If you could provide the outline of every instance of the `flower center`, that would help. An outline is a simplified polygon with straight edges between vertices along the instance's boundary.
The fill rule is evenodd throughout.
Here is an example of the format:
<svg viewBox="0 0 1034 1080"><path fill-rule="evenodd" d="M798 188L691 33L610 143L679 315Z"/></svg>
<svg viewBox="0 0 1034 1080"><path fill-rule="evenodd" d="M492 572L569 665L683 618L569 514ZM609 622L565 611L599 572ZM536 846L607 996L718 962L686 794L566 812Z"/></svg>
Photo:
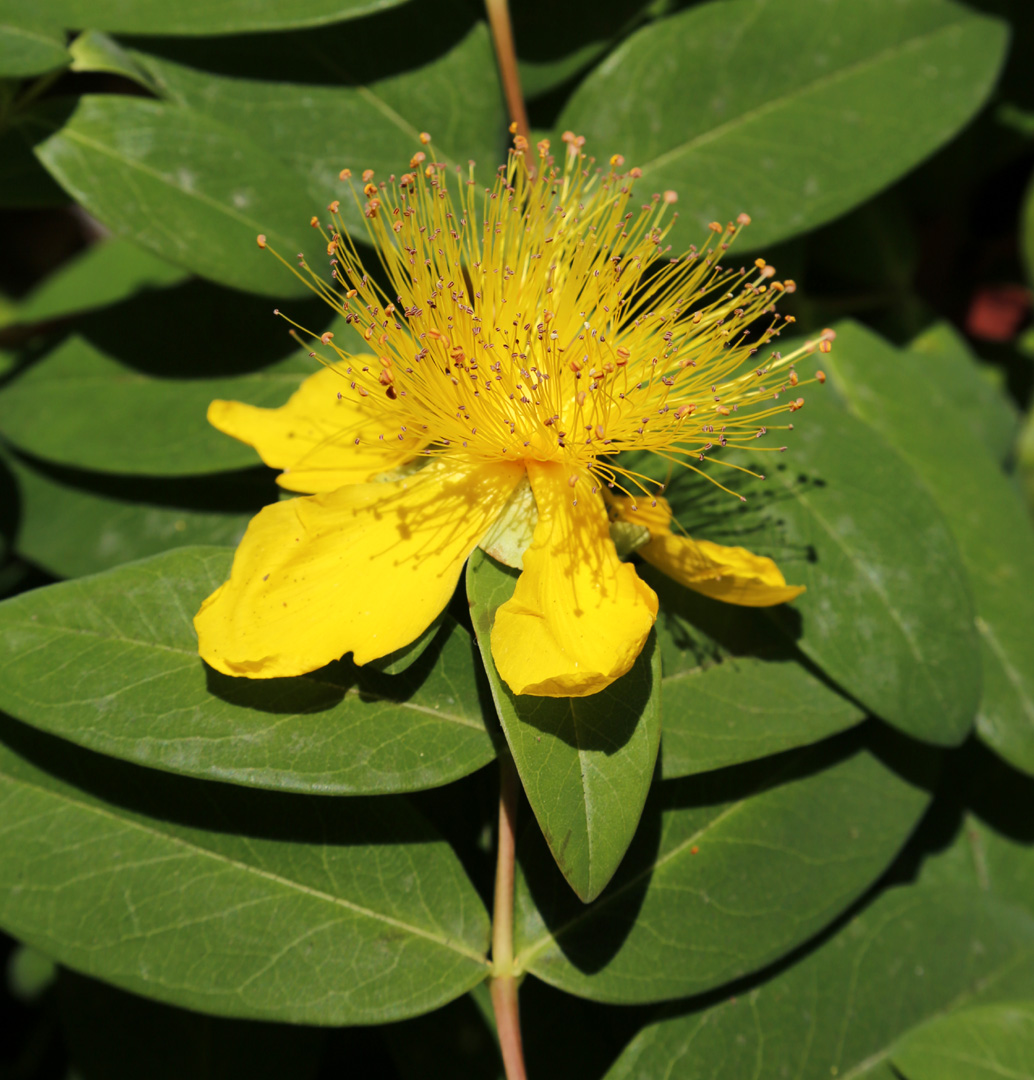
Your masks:
<svg viewBox="0 0 1034 1080"><path fill-rule="evenodd" d="M745 223L711 224L707 243L674 257L665 241L673 220L673 191L636 204L632 190L641 170L620 171L624 160L616 155L605 172L581 151L583 140L567 132L563 165L558 165L542 141L535 170L528 169L521 137L479 207L472 172L457 171L452 186L447 168L418 151L404 175L376 183L369 169L352 191L389 284L384 289L366 272L333 201L329 228L321 225L331 263L330 284L300 261L301 276L362 335L376 359L346 351L322 334L334 356L319 358L342 373L342 392L362 399L365 413L376 416L382 438L417 436L427 443L425 453L488 461L559 461L571 469L572 487L583 478L615 486L643 484L614 460L621 451L648 450L694 469L718 447L743 445L768 432L768 420L804 404L788 393L799 384L792 361L828 343L827 335L786 356L768 348L791 318L777 315L773 302L794 283L774 281L774 268L759 259L748 268L726 269L719 262Z"/></svg>

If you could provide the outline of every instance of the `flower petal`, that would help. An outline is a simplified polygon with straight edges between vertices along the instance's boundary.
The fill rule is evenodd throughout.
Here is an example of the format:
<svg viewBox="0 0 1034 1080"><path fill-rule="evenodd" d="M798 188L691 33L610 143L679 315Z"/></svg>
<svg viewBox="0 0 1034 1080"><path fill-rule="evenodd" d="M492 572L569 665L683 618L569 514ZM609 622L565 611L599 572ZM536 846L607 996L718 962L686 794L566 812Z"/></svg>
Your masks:
<svg viewBox="0 0 1034 1080"><path fill-rule="evenodd" d="M452 595L463 564L524 473L519 463L460 469L442 460L404 480L354 485L329 493L288 500L265 508L253 519L237 551L230 579L206 599L194 621L202 658L222 673L262 678L299 675L316 669L352 650L358 665L384 656L412 642L442 612Z"/></svg>
<svg viewBox="0 0 1034 1080"><path fill-rule="evenodd" d="M278 478L278 483L289 490L309 493L331 491L348 484L360 483L410 460L425 444L408 434L401 440L397 429L386 425L391 410L380 405L365 405L349 391L345 376L335 369L323 367L306 379L284 405L270 410L234 401L216 400L210 404L207 416L210 423L219 430L255 448L266 465L286 471ZM358 364L374 357L355 357Z"/></svg>
<svg viewBox="0 0 1034 1080"><path fill-rule="evenodd" d="M655 593L636 575L633 567L620 561L610 536L607 512L599 496L587 494L587 475L577 485L580 495L575 506L568 470L556 463L527 463L539 516L532 544L523 555L523 570L512 597L498 609L491 636L492 654L500 675L514 693L558 697L586 696L604 689L632 667L654 623L658 607Z"/></svg>
<svg viewBox="0 0 1034 1080"><path fill-rule="evenodd" d="M646 526L652 539L636 552L664 573L685 586L711 598L740 606L761 607L773 606L794 599L806 590L803 586L788 586L783 575L773 560L737 546L724 546L705 540L673 535L670 528L671 510L666 500L659 498L655 500L644 497L633 510L633 500L614 497L611 501L621 519Z"/></svg>

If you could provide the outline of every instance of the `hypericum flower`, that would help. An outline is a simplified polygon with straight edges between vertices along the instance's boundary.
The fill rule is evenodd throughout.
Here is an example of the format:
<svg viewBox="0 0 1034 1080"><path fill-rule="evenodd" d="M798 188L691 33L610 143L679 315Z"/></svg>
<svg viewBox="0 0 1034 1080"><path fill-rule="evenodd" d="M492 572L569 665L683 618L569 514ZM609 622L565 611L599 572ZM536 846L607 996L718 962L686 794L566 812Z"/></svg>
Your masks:
<svg viewBox="0 0 1034 1080"><path fill-rule="evenodd" d="M741 447L766 434L772 417L801 407L793 361L816 348L827 349L830 333L786 356L766 348L790 318L777 316L772 301L793 287L760 258L748 269L724 269L718 262L744 223L712 226L707 244L674 258L666 245L673 191L637 205L631 187L641 173L615 155L606 171L582 153L583 140L567 132L562 166L541 142L535 169L526 165L527 143L520 136L480 208L472 175L434 162L426 135L406 174L377 182L365 171L357 199L389 290L366 272L333 202L324 236L332 268L329 284L301 259L297 271L369 345L355 354L325 332L323 366L278 410L216 400L207 414L217 428L255 447L288 490L309 494L267 507L249 524L228 580L205 601L195 620L203 659L226 674L265 678L307 673L350 652L360 666L417 640L447 606L467 556L479 545L522 570L513 595L497 612L490 642L498 672L516 694L580 696L598 692L631 669L656 619L657 596L617 552L611 528L639 534L639 555L693 590L731 603L766 607L799 595L770 559L676 533L659 485L622 464L621 451L646 451L696 471L720 447ZM748 328L763 315L765 320L753 339Z"/></svg>

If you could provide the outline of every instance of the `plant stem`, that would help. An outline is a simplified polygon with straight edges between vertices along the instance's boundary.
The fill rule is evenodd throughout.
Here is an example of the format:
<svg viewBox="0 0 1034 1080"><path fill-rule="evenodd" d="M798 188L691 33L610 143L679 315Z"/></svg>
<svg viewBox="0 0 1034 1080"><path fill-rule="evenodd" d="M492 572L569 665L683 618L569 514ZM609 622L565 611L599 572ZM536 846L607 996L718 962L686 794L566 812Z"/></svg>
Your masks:
<svg viewBox="0 0 1034 1080"><path fill-rule="evenodd" d="M485 0L486 7L506 102L510 118L516 125L516 132L530 141L530 128L525 104L521 88L512 28L507 0Z"/></svg>
<svg viewBox="0 0 1034 1080"><path fill-rule="evenodd" d="M515 766L509 753L504 749L499 755L500 771L499 821L497 847L497 860L493 916L491 996L505 1072L506 1080L526 1080L519 1020L518 985L513 968L513 912L517 807L519 792L519 782Z"/></svg>

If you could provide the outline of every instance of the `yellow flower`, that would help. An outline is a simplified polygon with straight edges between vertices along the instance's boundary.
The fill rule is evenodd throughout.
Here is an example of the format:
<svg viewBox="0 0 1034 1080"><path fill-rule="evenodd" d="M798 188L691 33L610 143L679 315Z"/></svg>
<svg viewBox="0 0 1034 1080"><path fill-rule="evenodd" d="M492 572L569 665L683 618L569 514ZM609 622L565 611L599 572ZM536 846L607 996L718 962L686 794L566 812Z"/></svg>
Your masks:
<svg viewBox="0 0 1034 1080"><path fill-rule="evenodd" d="M799 595L769 558L677 534L659 485L621 464L619 452L642 449L697 471L721 446L741 447L767 433L772 417L800 408L793 360L828 344L828 334L786 357L768 347L784 324L772 302L794 284L774 280L774 269L759 259L748 269L723 268L719 261L743 224L712 224L707 244L675 258L666 245L675 193L655 195L640 206L620 156L603 169L581 151L583 140L568 133L561 165L541 142L534 170L526 165L527 144L520 136L482 205L476 202L473 174L449 171L421 150L404 175L377 182L368 170L354 196L365 219L387 287L368 275L333 203L325 238L333 269L329 283L301 261L295 270L367 343L352 353L329 333L320 335L322 367L278 410L216 400L207 414L215 427L255 447L285 488L308 495L266 507L251 523L237 552L230 579L205 601L195 620L202 658L225 674L264 678L303 674L351 652L359 665L395 652L418 638L447 605L468 555L479 545L521 569L515 593L497 612L490 645L500 675L516 694L580 696L598 692L630 670L656 619L657 597L614 547L614 530L636 535L639 555L691 589L730 603L767 607Z"/></svg>

